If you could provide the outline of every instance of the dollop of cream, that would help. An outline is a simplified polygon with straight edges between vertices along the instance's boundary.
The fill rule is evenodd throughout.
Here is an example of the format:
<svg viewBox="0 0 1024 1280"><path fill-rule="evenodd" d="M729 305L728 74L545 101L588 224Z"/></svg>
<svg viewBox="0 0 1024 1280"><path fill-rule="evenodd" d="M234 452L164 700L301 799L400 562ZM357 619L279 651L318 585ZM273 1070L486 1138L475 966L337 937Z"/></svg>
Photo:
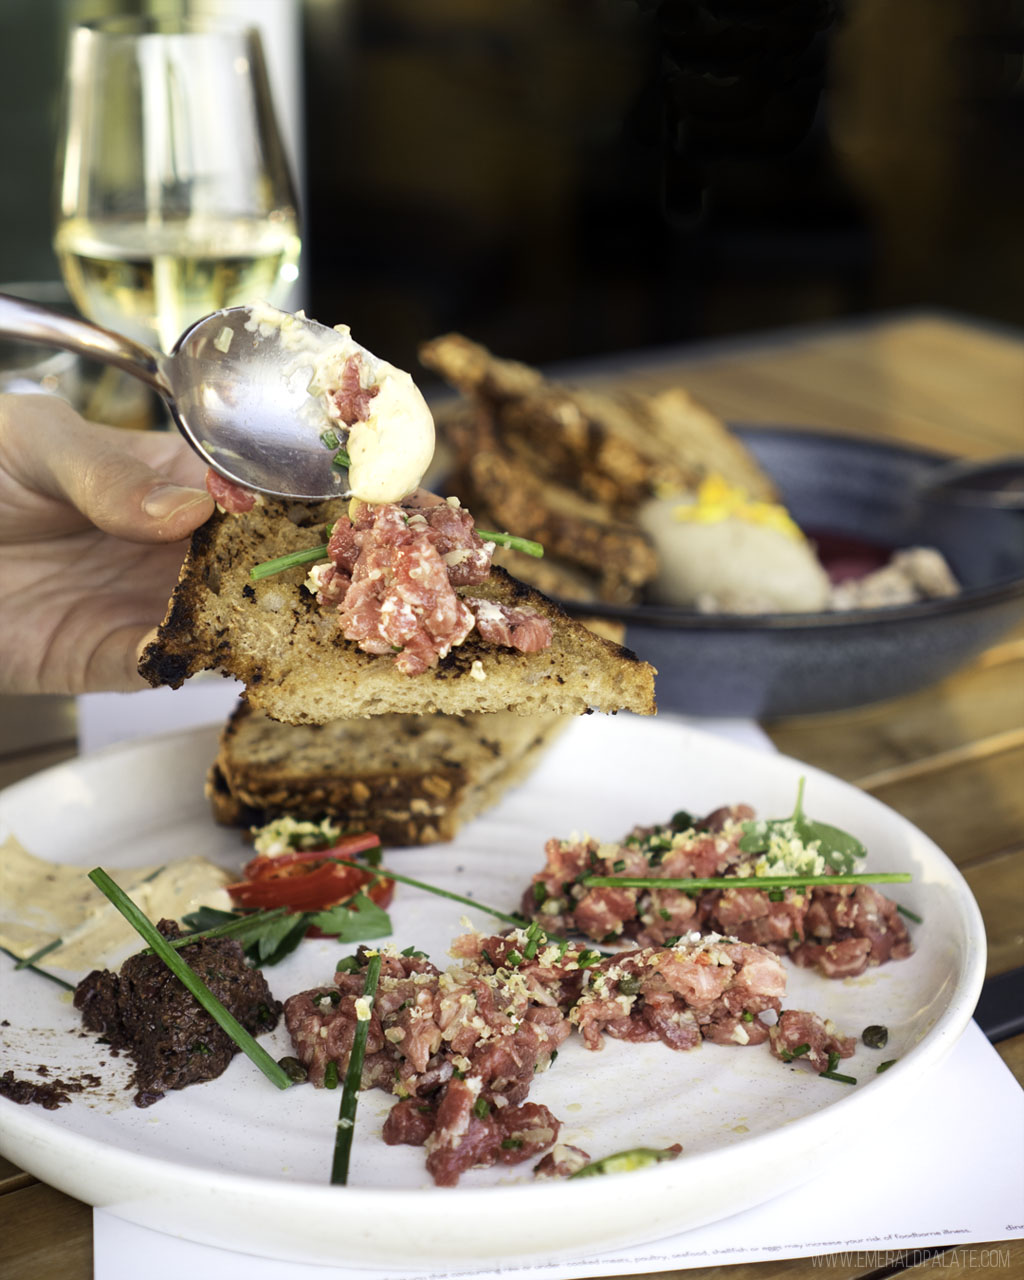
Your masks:
<svg viewBox="0 0 1024 1280"><path fill-rule="evenodd" d="M379 358L355 342L347 325L338 325L334 331L340 339L318 357L310 387L311 394L326 398L339 385L349 357L358 357L361 387L377 387L365 419L352 424L338 423L349 430L345 446L350 458L349 483L352 496L372 504L400 501L418 487L434 455L435 431L431 412L410 374Z"/></svg>
<svg viewBox="0 0 1024 1280"><path fill-rule="evenodd" d="M0 944L23 959L60 938L60 945L39 961L45 968L84 972L95 967L113 967L143 945L134 930L88 878L88 868L50 862L31 853L12 834L0 844ZM164 917L177 920L204 905L227 911L233 905L224 887L233 877L198 854L162 866L110 870L111 875L153 923Z"/></svg>
<svg viewBox="0 0 1024 1280"><path fill-rule="evenodd" d="M657 602L695 608L705 613L815 612L829 607L830 587L828 576L805 537L782 506L754 500L713 476L703 483L696 495L654 497L639 510L639 523L651 538L659 555L659 571L649 590Z"/></svg>

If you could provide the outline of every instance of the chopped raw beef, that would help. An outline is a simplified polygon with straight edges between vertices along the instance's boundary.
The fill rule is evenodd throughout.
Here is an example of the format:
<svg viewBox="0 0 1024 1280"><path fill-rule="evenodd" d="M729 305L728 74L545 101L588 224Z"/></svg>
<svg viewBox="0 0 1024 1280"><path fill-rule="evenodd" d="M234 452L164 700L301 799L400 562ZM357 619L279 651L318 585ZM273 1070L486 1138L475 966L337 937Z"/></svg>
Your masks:
<svg viewBox="0 0 1024 1280"><path fill-rule="evenodd" d="M231 514L239 514L250 511L255 504L255 493L227 479L211 468L206 473L205 483L207 491L221 509Z"/></svg>
<svg viewBox="0 0 1024 1280"><path fill-rule="evenodd" d="M785 1062L806 1062L820 1073L830 1068L830 1054L842 1060L853 1055L856 1042L854 1038L840 1035L830 1021L824 1021L816 1014L800 1010L786 1010L769 1030L771 1052Z"/></svg>
<svg viewBox="0 0 1024 1280"><path fill-rule="evenodd" d="M673 947L639 948L606 957L580 944L550 940L536 924L501 936L461 935L450 949L457 964L443 973L423 958L383 951L382 970L370 1018L361 1087L380 1087L399 1096L383 1128L386 1143L424 1146L428 1168L437 1185L453 1186L468 1168L533 1159L557 1141L560 1122L544 1107L526 1100L533 1080L554 1060L559 1047L575 1028L588 1049L601 1049L605 1035L629 1041L660 1041L676 1051L694 1048L704 1039L727 1045L754 1045L767 1041L771 1028L759 1015L778 1012L785 989L785 972L778 957L765 949L726 938L690 936ZM296 1051L314 1085L323 1084L328 1061L343 1075L354 1038L357 998L363 993L365 951L357 967L335 974L335 986L299 993L285 1002L285 1017Z"/></svg>
<svg viewBox="0 0 1024 1280"><path fill-rule="evenodd" d="M493 544L484 542L475 531L471 514L452 501L427 506L357 505L353 520L343 516L336 522L327 545L328 562L312 569L308 581L320 604L337 608L342 635L366 652L379 655L395 654L395 666L407 675L423 674L475 630L488 642L531 653L551 643L551 626L547 619L529 609L512 609L484 600L459 597L454 587L480 584L489 576Z"/></svg>
<svg viewBox="0 0 1024 1280"><path fill-rule="evenodd" d="M909 936L895 904L869 885L769 889L744 887L743 876L752 874L759 855L744 853L738 845L753 811L745 805L722 807L698 822L685 815L667 826L637 827L620 843L601 843L594 839L550 840L545 847L546 865L534 875L520 908L547 929L574 932L603 943L624 937L644 946L666 945L691 930L728 936L775 951L830 978L856 976L870 966L905 958L913 952ZM695 890L583 885L588 876L687 879L736 876L736 888Z"/></svg>

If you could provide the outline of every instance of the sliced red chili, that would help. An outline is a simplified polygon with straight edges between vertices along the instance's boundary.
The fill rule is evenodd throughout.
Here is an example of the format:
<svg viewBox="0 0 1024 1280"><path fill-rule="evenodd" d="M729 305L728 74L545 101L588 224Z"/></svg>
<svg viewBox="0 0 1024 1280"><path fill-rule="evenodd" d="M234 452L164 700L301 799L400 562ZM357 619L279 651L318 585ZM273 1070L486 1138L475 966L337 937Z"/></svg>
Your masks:
<svg viewBox="0 0 1024 1280"><path fill-rule="evenodd" d="M374 834L346 837L329 847L313 850L292 851L278 856L261 855L245 866L245 880L226 888L238 906L252 909L283 906L293 911L311 911L322 910L346 901L362 890L378 905L387 907L393 894L394 882L380 877L370 868L364 870L339 865L328 860L332 853L347 856L379 846L379 840Z"/></svg>
<svg viewBox="0 0 1024 1280"><path fill-rule="evenodd" d="M304 864L321 863L328 856L333 853L343 857L348 857L380 846L379 838L374 834L367 833L343 838L331 845L308 850L292 850L276 855L259 855L245 865L244 874L248 880L285 873L294 874L288 868L298 869L300 873L304 870Z"/></svg>

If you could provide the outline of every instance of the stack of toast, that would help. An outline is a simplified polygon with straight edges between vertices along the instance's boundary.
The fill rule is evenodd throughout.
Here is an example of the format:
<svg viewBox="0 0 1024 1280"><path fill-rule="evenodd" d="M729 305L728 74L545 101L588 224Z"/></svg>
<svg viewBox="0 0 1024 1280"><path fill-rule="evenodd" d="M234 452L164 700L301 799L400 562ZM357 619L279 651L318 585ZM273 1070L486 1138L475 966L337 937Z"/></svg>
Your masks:
<svg viewBox="0 0 1024 1280"><path fill-rule="evenodd" d="M216 817L223 822L252 828L283 815L316 821L328 816L348 830L374 830L385 843L418 844L447 839L533 767L569 717L595 710L654 714L654 671L635 654L566 615L557 605L499 568L471 589L474 596L532 609L551 623L551 644L533 653L487 643L474 632L422 675L398 672L390 655L368 654L342 636L334 608L323 606L305 584L307 568L301 565L254 581L251 568L276 557L322 545L346 504L264 500L242 513L216 512L194 535L164 621L142 653L139 669L151 684L177 687L196 672L215 668L244 682L247 698L227 724L206 788Z"/></svg>
<svg viewBox="0 0 1024 1280"><path fill-rule="evenodd" d="M572 718L550 713L524 717L508 711L461 716L393 714L299 726L277 723L242 700L221 734L218 755L209 772L206 789L215 819L225 825L255 829L283 816L316 823L326 817L345 832L373 831L385 845L408 846L452 840L464 824L499 800L508 789L527 776Z"/></svg>

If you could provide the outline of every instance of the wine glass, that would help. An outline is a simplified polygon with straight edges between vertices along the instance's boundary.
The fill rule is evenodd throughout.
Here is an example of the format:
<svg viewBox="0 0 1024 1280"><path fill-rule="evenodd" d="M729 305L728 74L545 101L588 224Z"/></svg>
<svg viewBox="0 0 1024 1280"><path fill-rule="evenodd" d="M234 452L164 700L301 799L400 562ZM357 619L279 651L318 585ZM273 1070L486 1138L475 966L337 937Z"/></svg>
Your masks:
<svg viewBox="0 0 1024 1280"><path fill-rule="evenodd" d="M190 323L222 307L266 301L279 306L297 280L300 243L294 189L274 110L258 31L124 16L79 25L70 34L59 155L59 187L55 247L68 290L81 312L95 322L166 352Z"/></svg>

